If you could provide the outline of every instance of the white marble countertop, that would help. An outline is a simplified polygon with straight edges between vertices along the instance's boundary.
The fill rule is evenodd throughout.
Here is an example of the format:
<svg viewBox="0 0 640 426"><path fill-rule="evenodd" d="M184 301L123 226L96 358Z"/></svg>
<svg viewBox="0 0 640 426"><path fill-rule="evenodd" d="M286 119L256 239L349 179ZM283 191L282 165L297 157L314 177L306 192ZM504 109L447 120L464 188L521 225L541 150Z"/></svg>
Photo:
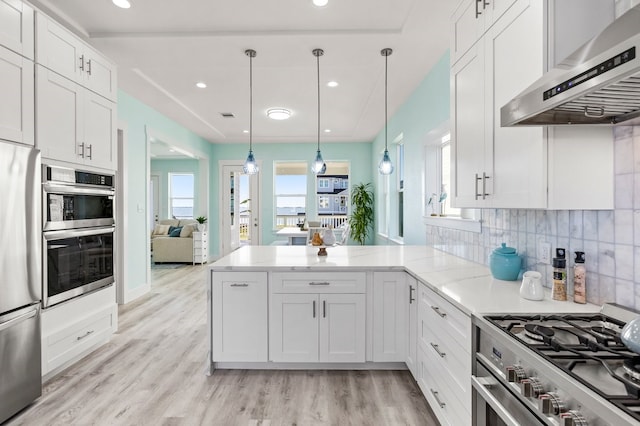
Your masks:
<svg viewBox="0 0 640 426"><path fill-rule="evenodd" d="M328 256L324 257L317 256L318 249L310 246L245 246L211 264L209 268L214 271L327 271L348 268L354 270L379 271L406 271L428 286L467 314L494 313L548 313L599 312L600 306L590 304L576 304L571 301L559 302L551 299L550 290L546 289L545 299L541 301L530 301L519 297L520 281L503 281L494 279L486 266L457 257L426 246L340 246L327 248Z"/></svg>

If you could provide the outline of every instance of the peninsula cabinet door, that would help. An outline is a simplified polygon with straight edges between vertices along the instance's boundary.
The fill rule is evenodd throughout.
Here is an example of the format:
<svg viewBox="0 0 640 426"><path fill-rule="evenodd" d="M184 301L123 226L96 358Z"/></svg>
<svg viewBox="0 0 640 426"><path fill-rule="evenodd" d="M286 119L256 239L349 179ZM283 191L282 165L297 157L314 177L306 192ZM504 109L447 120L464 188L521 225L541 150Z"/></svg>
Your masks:
<svg viewBox="0 0 640 426"><path fill-rule="evenodd" d="M268 330L267 326L268 316L267 308L268 304L268 295L267 274L262 272L223 273L213 272L212 332L213 344L212 357L214 362L268 362Z"/></svg>
<svg viewBox="0 0 640 426"><path fill-rule="evenodd" d="M319 305L319 298L317 294L271 294L270 346L270 359L274 362L317 362L319 350L319 325L318 318L321 313Z"/></svg>
<svg viewBox="0 0 640 426"><path fill-rule="evenodd" d="M320 332L320 345L319 362L365 362L365 294L326 294L320 296L319 308Z"/></svg>

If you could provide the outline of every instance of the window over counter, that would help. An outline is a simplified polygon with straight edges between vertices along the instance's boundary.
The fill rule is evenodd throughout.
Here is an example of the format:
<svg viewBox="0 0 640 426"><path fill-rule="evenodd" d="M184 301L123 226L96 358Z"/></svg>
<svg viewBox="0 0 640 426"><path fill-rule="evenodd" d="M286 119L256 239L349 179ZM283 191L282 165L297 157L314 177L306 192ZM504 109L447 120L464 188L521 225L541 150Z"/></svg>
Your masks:
<svg viewBox="0 0 640 426"><path fill-rule="evenodd" d="M349 203L350 197L350 187L349 183L350 163L347 161L326 161L327 169L324 175L316 176L316 198L318 217L323 226L330 226L334 228L340 227L347 219L350 213Z"/></svg>
<svg viewBox="0 0 640 426"><path fill-rule="evenodd" d="M189 219L193 218L194 208L194 194L195 190L193 173L169 173L169 206L171 217L178 219Z"/></svg>
<svg viewBox="0 0 640 426"><path fill-rule="evenodd" d="M456 208L451 205L452 182L452 171L451 167L452 161L451 134L448 125L444 125L437 129L432 131L425 144L425 159L424 166L425 188L423 217L425 224L435 226L478 232L481 230L480 223L481 211L477 209L464 209Z"/></svg>

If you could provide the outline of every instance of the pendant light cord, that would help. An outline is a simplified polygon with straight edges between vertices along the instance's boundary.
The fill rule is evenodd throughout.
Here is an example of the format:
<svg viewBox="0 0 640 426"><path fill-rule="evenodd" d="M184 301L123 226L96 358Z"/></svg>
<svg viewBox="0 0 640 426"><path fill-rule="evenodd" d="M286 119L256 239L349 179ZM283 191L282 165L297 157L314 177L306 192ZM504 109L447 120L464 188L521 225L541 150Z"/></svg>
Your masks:
<svg viewBox="0 0 640 426"><path fill-rule="evenodd" d="M320 149L320 122L321 124L320 117L320 76L319 57L323 54L323 50L319 49L313 50L317 60L317 119L317 146L318 152Z"/></svg>
<svg viewBox="0 0 640 426"><path fill-rule="evenodd" d="M250 59L250 126L249 131L250 147L250 151L252 151L252 116L253 106L252 108L253 100L253 93L252 86L253 88L252 79L252 64L253 58L255 55L255 53L251 51L249 55Z"/></svg>
<svg viewBox="0 0 640 426"><path fill-rule="evenodd" d="M385 55L385 151L389 150L388 149L387 142L387 125L388 119L387 107L387 103L388 71L388 55Z"/></svg>

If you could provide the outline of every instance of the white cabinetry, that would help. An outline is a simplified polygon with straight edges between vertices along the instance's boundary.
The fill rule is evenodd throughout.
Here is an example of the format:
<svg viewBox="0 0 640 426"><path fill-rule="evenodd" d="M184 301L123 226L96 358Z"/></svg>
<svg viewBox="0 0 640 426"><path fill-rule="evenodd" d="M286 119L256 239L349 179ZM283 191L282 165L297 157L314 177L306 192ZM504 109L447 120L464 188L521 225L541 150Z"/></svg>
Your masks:
<svg viewBox="0 0 640 426"><path fill-rule="evenodd" d="M116 107L114 103L96 94L44 67L37 65L36 74L36 120L37 146L42 152L43 158L59 160L78 164L83 164L112 170L116 169Z"/></svg>
<svg viewBox="0 0 640 426"><path fill-rule="evenodd" d="M268 331L267 327L268 317L267 309L268 305L268 287L267 272L211 272L212 319L212 358L214 362L268 362Z"/></svg>
<svg viewBox="0 0 640 426"><path fill-rule="evenodd" d="M107 342L112 334L117 330L117 306L115 302L115 286L113 285L102 290L65 302L42 311L42 373L45 378L51 377L74 362L78 360L99 346Z"/></svg>
<svg viewBox="0 0 640 426"><path fill-rule="evenodd" d="M406 275L406 299L409 307L405 310L406 314L407 334L406 342L405 363L415 379L418 377L417 372L417 340L418 336L417 332L418 328L418 285L417 280L409 275Z"/></svg>
<svg viewBox="0 0 640 426"><path fill-rule="evenodd" d="M471 319L425 285L420 283L418 299L418 352L417 356L418 368L418 383L439 420L442 424L459 425L469 425L471 417L471 385L470 381L472 360L471 353Z"/></svg>
<svg viewBox="0 0 640 426"><path fill-rule="evenodd" d="M365 362L365 305L366 273L295 273L272 273L269 330L269 359L276 362Z"/></svg>
<svg viewBox="0 0 640 426"><path fill-rule="evenodd" d="M407 320L406 316L407 304L406 273L402 272L374 272L373 277L373 310L372 314L373 324L373 332L372 337L374 362L405 362L405 356L407 328Z"/></svg>
<svg viewBox="0 0 640 426"><path fill-rule="evenodd" d="M2 96L0 103L0 139L32 145L34 144L34 65L32 61L18 54L0 46L0 92ZM0 1L0 12L5 4Z"/></svg>
<svg viewBox="0 0 640 426"><path fill-rule="evenodd" d="M36 13L36 62L53 71L114 102L117 100L116 67L101 54L58 23L40 13Z"/></svg>
<svg viewBox="0 0 640 426"><path fill-rule="evenodd" d="M32 60L34 59L34 12L32 8L20 0L0 0L0 44L12 51Z"/></svg>
<svg viewBox="0 0 640 426"><path fill-rule="evenodd" d="M562 17L571 18L571 22L582 22L576 13L592 15L598 13L584 6L556 8L554 2L528 0L506 1L501 7L497 2L491 13L497 17L481 38L460 56L451 59L455 62L451 72L453 168L453 204L457 207L609 209L613 207L613 146L611 128L590 127L588 132L581 128L560 128L547 131L545 127L522 127L504 128L500 126L500 108L541 76L548 66L547 58L552 54L546 46L553 45L555 50L561 49L557 40L545 42L558 31L548 26L566 24ZM548 13L548 8L553 7L554 14ZM550 14L555 20L550 23Z"/></svg>
<svg viewBox="0 0 640 426"><path fill-rule="evenodd" d="M192 233L193 239L193 264L198 263L202 264L208 261L208 233L205 231L197 231Z"/></svg>
<svg viewBox="0 0 640 426"><path fill-rule="evenodd" d="M454 64L496 21L516 0L463 0L456 9L453 16L451 34L452 38L451 51L451 60Z"/></svg>

